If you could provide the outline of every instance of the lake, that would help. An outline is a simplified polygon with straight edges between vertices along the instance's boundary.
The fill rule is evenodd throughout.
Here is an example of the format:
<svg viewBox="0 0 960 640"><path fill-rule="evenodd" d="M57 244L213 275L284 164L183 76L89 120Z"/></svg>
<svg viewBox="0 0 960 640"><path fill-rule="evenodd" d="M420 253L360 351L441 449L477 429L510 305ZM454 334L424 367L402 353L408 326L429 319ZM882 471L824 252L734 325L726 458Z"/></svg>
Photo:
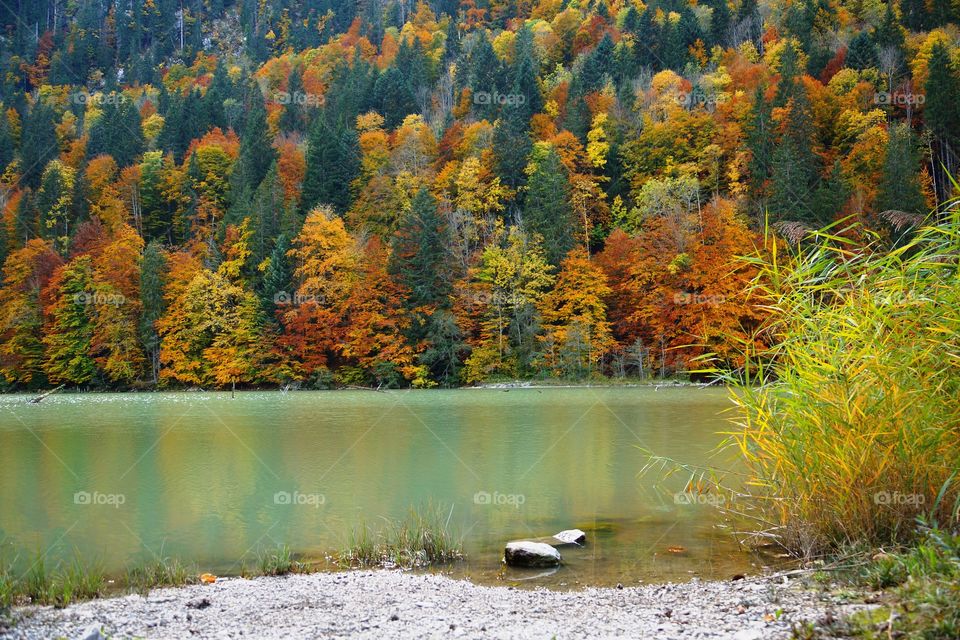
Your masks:
<svg viewBox="0 0 960 640"><path fill-rule="evenodd" d="M405 516L413 505L440 504L452 525L463 534L467 561L452 571L481 582L505 581L559 587L725 577L758 571L767 560L737 545L722 510L714 505L674 498L688 477L680 474L661 482L658 474L637 475L647 459L642 448L690 464L724 464L713 453L728 426L729 397L724 389L686 387L642 388L543 388L401 391L255 392L221 393L57 394L33 406L25 396L0 396L0 537L8 548L47 553L50 561L79 554L111 571L159 557L177 557L217 574L239 573L242 561L253 567L258 553L282 543L310 559L347 545L353 527ZM575 526L588 532L588 546L564 552L565 565L551 574L500 569L503 544L510 539L549 535Z"/></svg>

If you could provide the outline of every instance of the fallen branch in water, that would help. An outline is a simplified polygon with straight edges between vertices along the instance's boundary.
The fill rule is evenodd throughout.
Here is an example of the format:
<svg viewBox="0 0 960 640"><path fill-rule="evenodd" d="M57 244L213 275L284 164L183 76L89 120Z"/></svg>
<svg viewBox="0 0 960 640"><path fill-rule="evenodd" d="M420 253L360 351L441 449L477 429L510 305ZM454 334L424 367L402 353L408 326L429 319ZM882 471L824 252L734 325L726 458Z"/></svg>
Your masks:
<svg viewBox="0 0 960 640"><path fill-rule="evenodd" d="M36 404L40 403L44 399L49 396L64 388L65 384L62 384L57 387L29 400L29 403Z"/></svg>

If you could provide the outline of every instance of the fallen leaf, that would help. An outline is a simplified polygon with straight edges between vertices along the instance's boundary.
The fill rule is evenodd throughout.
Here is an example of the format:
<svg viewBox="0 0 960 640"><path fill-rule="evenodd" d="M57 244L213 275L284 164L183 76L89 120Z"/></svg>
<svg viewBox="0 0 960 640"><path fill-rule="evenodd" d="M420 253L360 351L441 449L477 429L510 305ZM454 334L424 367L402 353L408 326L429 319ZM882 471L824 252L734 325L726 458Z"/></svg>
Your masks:
<svg viewBox="0 0 960 640"><path fill-rule="evenodd" d="M215 583L218 578L214 575L209 573L205 573L200 575L200 581L205 584Z"/></svg>

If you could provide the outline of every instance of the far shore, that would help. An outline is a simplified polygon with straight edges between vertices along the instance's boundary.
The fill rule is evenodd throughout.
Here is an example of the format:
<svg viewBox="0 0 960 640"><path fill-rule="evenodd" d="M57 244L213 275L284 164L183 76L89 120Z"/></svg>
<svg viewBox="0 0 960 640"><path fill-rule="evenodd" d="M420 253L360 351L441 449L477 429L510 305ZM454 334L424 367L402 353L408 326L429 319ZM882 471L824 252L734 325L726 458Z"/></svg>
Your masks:
<svg viewBox="0 0 960 640"><path fill-rule="evenodd" d="M113 389L105 388L81 388L75 387L58 389L42 388L29 390L21 389L0 391L0 395L13 396L26 396L43 399L52 395L168 393L243 393L356 391L384 392L423 391L502 390L525 389L570 389L689 388L726 387L725 383L718 380L707 382L697 382L681 378L658 378L642 379L629 378L625 379L607 379L594 381L540 380L507 380L455 387L434 387L430 388L343 386L327 388L309 388L293 386L250 386L238 387L234 390L227 388L176 387L171 388L150 387Z"/></svg>

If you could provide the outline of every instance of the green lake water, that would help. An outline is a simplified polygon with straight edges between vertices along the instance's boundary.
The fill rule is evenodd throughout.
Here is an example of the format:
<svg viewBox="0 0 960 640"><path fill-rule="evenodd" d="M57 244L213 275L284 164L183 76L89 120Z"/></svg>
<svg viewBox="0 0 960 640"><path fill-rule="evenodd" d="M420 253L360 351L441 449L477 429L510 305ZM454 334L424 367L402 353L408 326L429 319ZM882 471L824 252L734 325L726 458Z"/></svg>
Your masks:
<svg viewBox="0 0 960 640"><path fill-rule="evenodd" d="M239 573L242 560L253 566L258 553L282 543L309 559L346 545L352 527L404 516L413 505L442 504L453 529L462 532L468 560L452 572L483 582L503 581L559 587L726 577L759 571L767 560L738 546L722 510L708 504L678 504L672 492L682 490L686 476L660 481L658 474L637 475L647 458L641 448L690 464L725 464L712 454L729 426L727 391L709 388L550 388L512 390L277 392L213 393L57 394L33 406L25 396L0 396L0 539L8 549L47 554L49 563L78 554L112 571L161 557L178 557L206 571L223 574ZM551 573L501 569L502 544L511 539L549 535L572 526L588 531L589 542L583 549L563 550L565 565Z"/></svg>

